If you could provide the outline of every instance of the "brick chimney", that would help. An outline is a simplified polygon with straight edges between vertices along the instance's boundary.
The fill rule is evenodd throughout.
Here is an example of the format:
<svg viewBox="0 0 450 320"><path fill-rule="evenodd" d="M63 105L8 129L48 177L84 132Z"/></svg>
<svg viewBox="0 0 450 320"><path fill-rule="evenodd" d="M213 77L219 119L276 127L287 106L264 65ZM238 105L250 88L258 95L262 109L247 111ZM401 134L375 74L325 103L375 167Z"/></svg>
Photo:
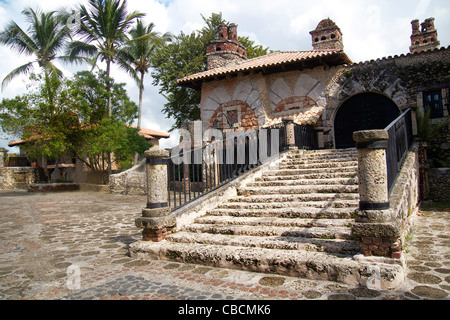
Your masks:
<svg viewBox="0 0 450 320"><path fill-rule="evenodd" d="M435 29L434 22L435 19L431 17L427 19L422 23L421 22L419 30L419 20L415 20L411 21L412 29L411 41L410 52L413 53L420 52L437 48L441 45L437 38L437 30Z"/></svg>
<svg viewBox="0 0 450 320"><path fill-rule="evenodd" d="M236 24L224 25L219 26L217 39L210 41L207 47L207 69L210 69L235 65L247 59L247 51L245 47L239 43Z"/></svg>
<svg viewBox="0 0 450 320"><path fill-rule="evenodd" d="M329 19L324 19L317 25L316 29L310 32L312 39L312 43L314 50L323 49L338 49L343 50L344 47L342 33L339 27L332 20L328 18Z"/></svg>

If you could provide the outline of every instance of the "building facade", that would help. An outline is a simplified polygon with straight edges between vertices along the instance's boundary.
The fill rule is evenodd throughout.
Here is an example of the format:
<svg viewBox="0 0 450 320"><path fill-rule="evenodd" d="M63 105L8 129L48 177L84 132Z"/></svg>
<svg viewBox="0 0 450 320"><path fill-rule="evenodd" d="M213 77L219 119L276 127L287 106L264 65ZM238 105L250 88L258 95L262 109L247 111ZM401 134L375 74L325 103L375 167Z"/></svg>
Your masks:
<svg viewBox="0 0 450 320"><path fill-rule="evenodd" d="M331 19L323 19L311 33L313 49L301 51L278 51L253 59L247 59L245 49L237 42L237 25L221 26L218 39L211 42L207 49L208 70L178 80L179 85L201 90L201 118L204 130L212 128L247 130L269 127L281 123L283 118L290 117L298 124L313 127L318 133L320 146L326 148L341 148L354 147L352 136L353 131L368 129L383 129L406 108L422 111L430 108L432 119L449 118L450 56L450 47L440 48L433 17L423 22L420 29L418 20L412 20L411 48L409 53L354 64L344 51L343 33Z"/></svg>

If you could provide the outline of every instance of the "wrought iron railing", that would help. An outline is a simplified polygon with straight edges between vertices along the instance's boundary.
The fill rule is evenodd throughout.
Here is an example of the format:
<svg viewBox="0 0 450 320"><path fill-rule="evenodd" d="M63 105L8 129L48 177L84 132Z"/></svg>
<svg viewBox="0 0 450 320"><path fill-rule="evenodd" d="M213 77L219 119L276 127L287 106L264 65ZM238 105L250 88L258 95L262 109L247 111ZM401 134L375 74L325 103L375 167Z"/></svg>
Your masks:
<svg viewBox="0 0 450 320"><path fill-rule="evenodd" d="M294 127L295 143L298 148L301 149L311 150L318 149L318 140L317 131L310 127L298 125L295 125Z"/></svg>
<svg viewBox="0 0 450 320"><path fill-rule="evenodd" d="M385 128L389 135L388 146L386 150L387 171L388 179L388 192L390 194L404 162L412 145L413 141L412 124L411 109L408 109L398 117Z"/></svg>
<svg viewBox="0 0 450 320"><path fill-rule="evenodd" d="M179 208L196 199L216 189L233 180L248 171L259 166L267 161L288 150L286 126L282 122L280 125L269 128L245 132L224 140L214 141L202 147L190 150L181 149L179 153L170 157L168 164L168 185L169 205L173 210ZM294 129L297 148L303 149L317 149L317 134L311 129L296 125Z"/></svg>
<svg viewBox="0 0 450 320"><path fill-rule="evenodd" d="M25 167L32 166L27 158L28 157L9 157L8 162L8 166L11 167Z"/></svg>

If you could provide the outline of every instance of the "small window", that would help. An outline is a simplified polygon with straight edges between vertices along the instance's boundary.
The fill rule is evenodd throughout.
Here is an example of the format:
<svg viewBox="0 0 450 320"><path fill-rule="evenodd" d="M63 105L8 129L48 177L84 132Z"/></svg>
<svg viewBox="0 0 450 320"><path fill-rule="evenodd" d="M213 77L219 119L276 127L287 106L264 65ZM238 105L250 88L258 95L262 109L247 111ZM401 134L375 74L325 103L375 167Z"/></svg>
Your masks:
<svg viewBox="0 0 450 320"><path fill-rule="evenodd" d="M443 108L441 92L440 91L437 91L433 92L427 92L423 94L423 99L424 107L425 111L431 110L430 111L430 118L439 118L443 117Z"/></svg>
<svg viewBox="0 0 450 320"><path fill-rule="evenodd" d="M416 40L415 45L419 45L420 43L421 42L417 41Z"/></svg>
<svg viewBox="0 0 450 320"><path fill-rule="evenodd" d="M335 39L336 37L336 35L335 34L331 34L331 39Z"/></svg>
<svg viewBox="0 0 450 320"><path fill-rule="evenodd" d="M427 40L423 40L423 43L428 43L428 41Z"/></svg>
<svg viewBox="0 0 450 320"><path fill-rule="evenodd" d="M319 38L315 38L314 41L317 42L319 41Z"/></svg>
<svg viewBox="0 0 450 320"><path fill-rule="evenodd" d="M326 40L326 38L327 37L323 36L321 38L322 42L324 40Z"/></svg>

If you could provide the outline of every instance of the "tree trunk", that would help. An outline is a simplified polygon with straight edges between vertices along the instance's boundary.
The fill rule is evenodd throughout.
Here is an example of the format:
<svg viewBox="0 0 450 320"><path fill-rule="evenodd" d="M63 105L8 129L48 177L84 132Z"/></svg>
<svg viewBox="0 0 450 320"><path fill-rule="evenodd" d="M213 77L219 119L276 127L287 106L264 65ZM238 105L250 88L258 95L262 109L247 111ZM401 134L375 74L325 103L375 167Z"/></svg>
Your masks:
<svg viewBox="0 0 450 320"><path fill-rule="evenodd" d="M111 62L108 58L107 60L107 84L108 104L108 117L111 118L112 114L112 106L111 95L110 76L110 66ZM112 167L111 154L109 151L107 156L108 168L108 182L110 177L112 173Z"/></svg>
<svg viewBox="0 0 450 320"><path fill-rule="evenodd" d="M138 130L138 134L141 127L142 108L142 102L144 86L143 87L144 77L144 72L141 71L141 75L139 91L139 101L138 120L137 128ZM136 152L135 154L134 165L136 165L138 161L138 153Z"/></svg>

